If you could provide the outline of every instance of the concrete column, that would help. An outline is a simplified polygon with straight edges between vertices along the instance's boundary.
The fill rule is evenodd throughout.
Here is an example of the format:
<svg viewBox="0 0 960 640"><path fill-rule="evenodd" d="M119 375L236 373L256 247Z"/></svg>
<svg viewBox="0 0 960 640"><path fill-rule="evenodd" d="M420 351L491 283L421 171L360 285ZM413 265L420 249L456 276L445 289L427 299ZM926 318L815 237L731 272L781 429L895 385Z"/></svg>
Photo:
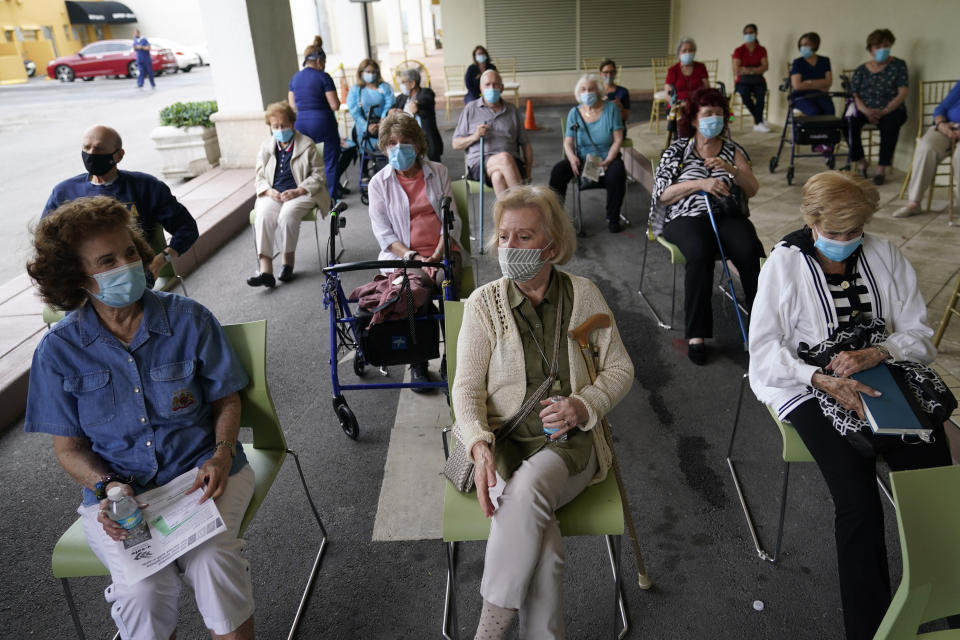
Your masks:
<svg viewBox="0 0 960 640"><path fill-rule="evenodd" d="M288 3L269 0L204 0L200 5L209 50L215 63L211 66L219 111L211 119L215 122L221 151L221 166L228 168L254 167L259 146L267 132L263 119L263 109L269 103L286 99L289 80L298 69L290 7Z"/></svg>
<svg viewBox="0 0 960 640"><path fill-rule="evenodd" d="M326 51L328 58L327 69L328 73L332 73L336 63L343 62L345 67L354 68L366 57L366 43L364 38L362 5L348 0L327 0L328 7L328 14L331 19L331 49ZM369 8L371 35L371 40L374 44L374 54L376 55L376 40L374 12L373 8L379 3L375 3ZM351 83L355 82L351 77Z"/></svg>

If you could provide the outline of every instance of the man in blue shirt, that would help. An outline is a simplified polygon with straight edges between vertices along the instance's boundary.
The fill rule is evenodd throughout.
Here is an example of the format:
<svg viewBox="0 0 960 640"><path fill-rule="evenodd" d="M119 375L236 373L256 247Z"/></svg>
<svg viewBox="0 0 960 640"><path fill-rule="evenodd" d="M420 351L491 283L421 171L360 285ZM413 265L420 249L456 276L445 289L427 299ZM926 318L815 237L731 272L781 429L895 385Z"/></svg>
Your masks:
<svg viewBox="0 0 960 640"><path fill-rule="evenodd" d="M136 53L136 58L138 69L138 76L137 85L139 89L143 87L145 77L149 78L151 88L155 89L155 84L153 67L150 52L151 45L146 38L141 36L139 29L135 29L134 33L133 48Z"/></svg>
<svg viewBox="0 0 960 640"><path fill-rule="evenodd" d="M121 137L114 129L100 125L87 129L82 138L82 157L86 172L63 181L55 186L44 208L42 217L46 217L59 206L76 198L102 195L112 197L124 204L137 220L145 238L149 243L153 237L155 225L159 224L172 235L169 246L158 252L149 267L154 279L166 263L187 251L197 239L199 234L196 222L190 213L172 194L165 184L153 176L139 172L120 171L117 166L124 156Z"/></svg>

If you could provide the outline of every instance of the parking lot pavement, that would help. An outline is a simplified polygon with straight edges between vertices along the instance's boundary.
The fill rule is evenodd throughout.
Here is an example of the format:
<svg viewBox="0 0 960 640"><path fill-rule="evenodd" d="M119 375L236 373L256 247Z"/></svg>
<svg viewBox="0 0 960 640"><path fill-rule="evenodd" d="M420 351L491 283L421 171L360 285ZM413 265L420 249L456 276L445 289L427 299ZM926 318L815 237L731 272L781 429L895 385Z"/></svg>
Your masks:
<svg viewBox="0 0 960 640"><path fill-rule="evenodd" d="M66 83L35 77L25 84L0 87L0 199L4 222L4 233L0 234L0 284L21 273L29 252L29 224L37 220L54 183L83 171L80 155L80 137L85 129L94 124L105 124L116 128L122 136L126 153L120 168L141 171L160 176L161 162L149 136L152 129L159 125L159 110L177 101L210 100L215 98L210 67L201 67L187 73L165 74L156 78L157 89L138 89L134 78L97 78L91 82L78 81Z"/></svg>

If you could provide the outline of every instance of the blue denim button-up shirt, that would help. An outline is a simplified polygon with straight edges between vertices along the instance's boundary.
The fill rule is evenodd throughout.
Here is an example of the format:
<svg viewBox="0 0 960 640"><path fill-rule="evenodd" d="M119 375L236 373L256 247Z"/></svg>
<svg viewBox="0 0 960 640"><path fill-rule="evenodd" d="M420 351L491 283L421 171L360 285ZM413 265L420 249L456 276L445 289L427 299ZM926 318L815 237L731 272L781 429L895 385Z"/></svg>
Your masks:
<svg viewBox="0 0 960 640"><path fill-rule="evenodd" d="M142 299L144 311L140 326L128 348L102 326L91 304L67 315L45 335L34 352L26 410L25 431L89 439L93 451L105 461L112 472L134 478L133 489L138 493L151 486L162 485L190 469L201 465L212 456L215 438L211 403L246 387L249 381L215 317L206 308L187 297L147 290ZM230 474L234 474L247 463L240 444ZM92 491L84 487L83 501L85 505L97 502Z"/></svg>

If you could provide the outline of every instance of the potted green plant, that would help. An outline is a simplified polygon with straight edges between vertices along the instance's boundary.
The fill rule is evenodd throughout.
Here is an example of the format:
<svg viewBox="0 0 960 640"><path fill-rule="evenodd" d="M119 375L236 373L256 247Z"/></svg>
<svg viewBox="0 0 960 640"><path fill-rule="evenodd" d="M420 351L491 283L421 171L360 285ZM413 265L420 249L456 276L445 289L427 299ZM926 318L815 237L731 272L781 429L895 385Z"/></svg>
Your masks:
<svg viewBox="0 0 960 640"><path fill-rule="evenodd" d="M151 131L151 136L163 160L162 172L165 178L191 178L206 172L219 163L220 153L216 130L210 119L211 115L217 111L217 103L213 101L200 101L196 102L180 102L169 105L160 111L160 126Z"/></svg>

